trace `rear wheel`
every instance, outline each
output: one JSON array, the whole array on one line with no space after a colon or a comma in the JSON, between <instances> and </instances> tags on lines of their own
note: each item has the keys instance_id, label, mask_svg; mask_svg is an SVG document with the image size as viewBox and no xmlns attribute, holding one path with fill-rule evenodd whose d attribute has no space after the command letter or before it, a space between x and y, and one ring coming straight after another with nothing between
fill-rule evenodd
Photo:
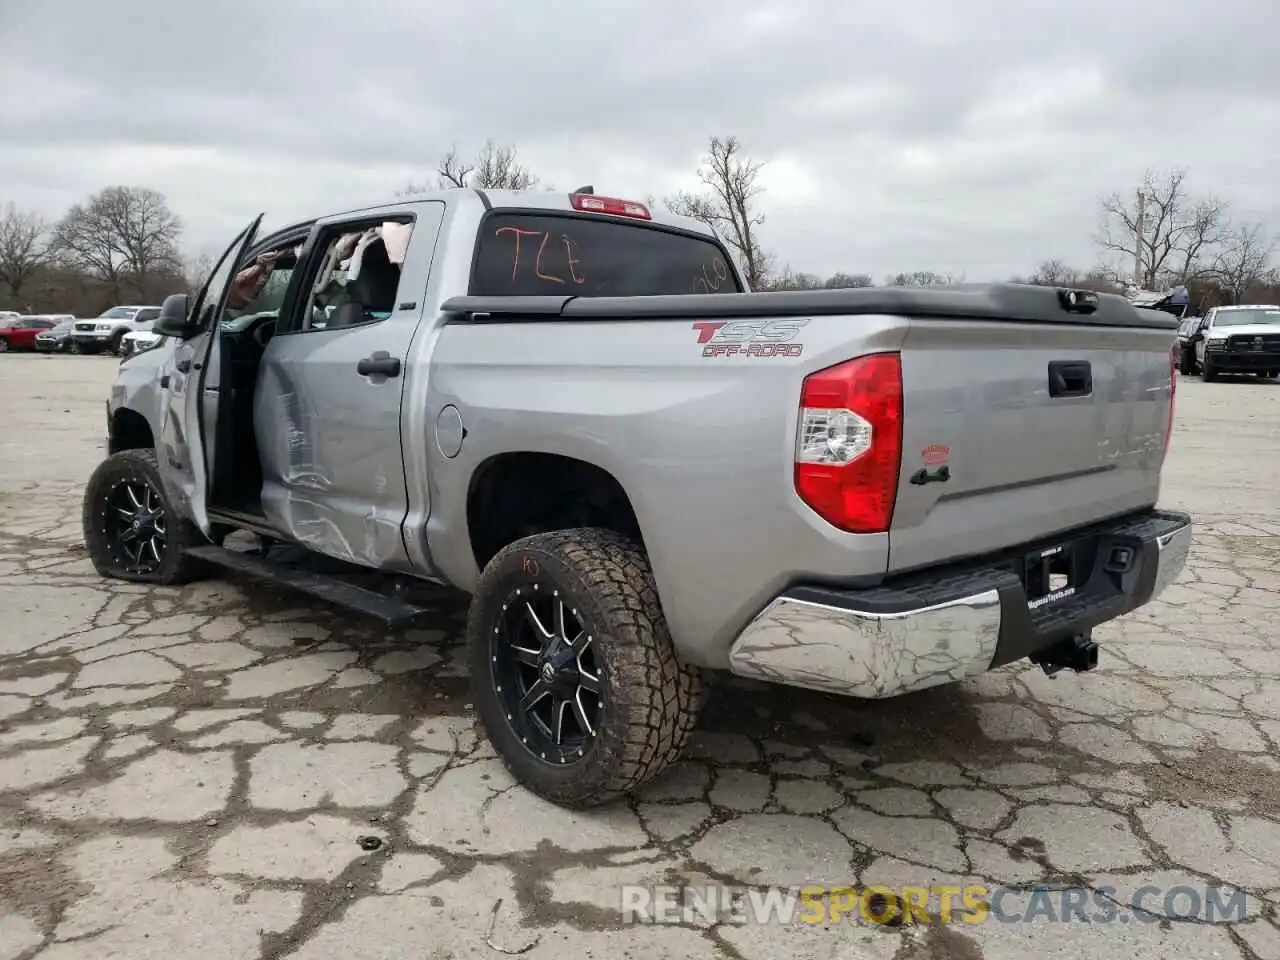
<instances>
[{"instance_id":1,"label":"rear wheel","mask_svg":"<svg viewBox=\"0 0 1280 960\"><path fill-rule=\"evenodd\" d=\"M692 733L702 700L700 672L678 661L662 612L647 557L637 543L605 530L584 528L530 536L506 547L487 564L473 598L467 629L473 696L490 741L514 777L534 793L561 806L581 809L608 802L645 783L678 756Z\"/></svg>"},{"instance_id":2,"label":"rear wheel","mask_svg":"<svg viewBox=\"0 0 1280 960\"><path fill-rule=\"evenodd\" d=\"M0 336L0 354L8 351L10 347L8 339Z\"/></svg>"},{"instance_id":3,"label":"rear wheel","mask_svg":"<svg viewBox=\"0 0 1280 960\"><path fill-rule=\"evenodd\" d=\"M87 550L95 569L101 576L129 581L167 585L182 584L198 578L205 568L185 553L188 547L205 541L198 528L177 514L164 495L155 453L150 448L120 451L101 462L86 486L82 508L82 523Z\"/></svg>"}]
</instances>

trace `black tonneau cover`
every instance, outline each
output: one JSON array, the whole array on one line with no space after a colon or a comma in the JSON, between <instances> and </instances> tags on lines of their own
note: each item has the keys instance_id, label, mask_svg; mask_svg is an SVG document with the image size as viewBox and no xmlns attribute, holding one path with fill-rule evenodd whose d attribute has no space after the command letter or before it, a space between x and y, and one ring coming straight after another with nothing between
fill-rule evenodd
<instances>
[{"instance_id":1,"label":"black tonneau cover","mask_svg":"<svg viewBox=\"0 0 1280 960\"><path fill-rule=\"evenodd\" d=\"M471 322L504 322L552 320L685 319L692 317L761 317L835 315L878 315L1161 329L1175 330L1179 320L1164 312L1137 308L1122 296L1042 286L1018 284L970 284L946 287L880 287L826 290L730 294L709 294L605 298L581 298L557 296L504 297L454 297L444 303L441 310Z\"/></svg>"}]
</instances>

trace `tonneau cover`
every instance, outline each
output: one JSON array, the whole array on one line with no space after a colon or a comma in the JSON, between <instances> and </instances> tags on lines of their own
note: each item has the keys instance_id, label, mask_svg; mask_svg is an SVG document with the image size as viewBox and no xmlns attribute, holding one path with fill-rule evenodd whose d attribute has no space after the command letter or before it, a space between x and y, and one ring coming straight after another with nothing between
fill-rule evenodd
<instances>
[{"instance_id":1,"label":"tonneau cover","mask_svg":"<svg viewBox=\"0 0 1280 960\"><path fill-rule=\"evenodd\" d=\"M758 317L836 315L881 315L1176 330L1179 320L1165 312L1139 308L1121 296L1022 284L969 284L949 287L887 287L759 293L599 298L549 297L454 297L442 304L442 311L475 320L531 321L553 317L578 320L651 319L702 317ZM1070 293L1075 293L1078 306L1071 303Z\"/></svg>"}]
</instances>

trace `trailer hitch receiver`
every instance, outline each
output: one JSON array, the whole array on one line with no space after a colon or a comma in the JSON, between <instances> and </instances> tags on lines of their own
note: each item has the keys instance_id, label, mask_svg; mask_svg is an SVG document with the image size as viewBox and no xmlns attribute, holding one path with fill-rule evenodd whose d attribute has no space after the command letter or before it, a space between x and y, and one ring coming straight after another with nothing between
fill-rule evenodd
<instances>
[{"instance_id":1,"label":"trailer hitch receiver","mask_svg":"<svg viewBox=\"0 0 1280 960\"><path fill-rule=\"evenodd\" d=\"M1098 644L1092 637L1091 630L1068 637L1043 650L1031 655L1030 659L1041 667L1047 675L1052 676L1064 669L1070 669L1076 672L1084 672L1094 669L1098 663Z\"/></svg>"}]
</instances>

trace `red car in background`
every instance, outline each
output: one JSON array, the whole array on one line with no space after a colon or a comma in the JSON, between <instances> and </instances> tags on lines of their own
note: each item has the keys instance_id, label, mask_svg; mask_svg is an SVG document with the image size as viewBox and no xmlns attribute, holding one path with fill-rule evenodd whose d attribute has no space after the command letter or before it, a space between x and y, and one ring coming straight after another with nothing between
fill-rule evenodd
<instances>
[{"instance_id":1,"label":"red car in background","mask_svg":"<svg viewBox=\"0 0 1280 960\"><path fill-rule=\"evenodd\" d=\"M57 325L57 321L46 317L27 316L16 319L0 320L0 354L12 350L34 350L36 335Z\"/></svg>"}]
</instances>

